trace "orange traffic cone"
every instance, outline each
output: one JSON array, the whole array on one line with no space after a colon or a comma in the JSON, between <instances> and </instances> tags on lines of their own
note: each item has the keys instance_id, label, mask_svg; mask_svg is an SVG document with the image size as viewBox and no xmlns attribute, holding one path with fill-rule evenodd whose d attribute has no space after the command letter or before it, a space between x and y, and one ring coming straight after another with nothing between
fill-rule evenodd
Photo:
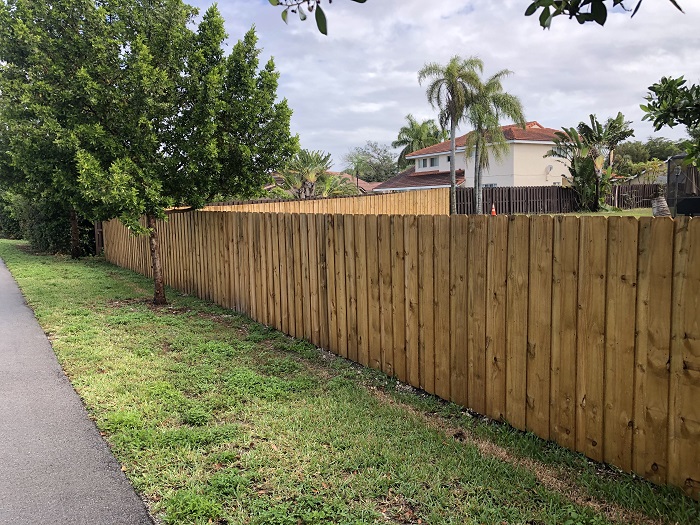
<instances>
[{"instance_id":1,"label":"orange traffic cone","mask_svg":"<svg viewBox=\"0 0 700 525\"><path fill-rule=\"evenodd\" d=\"M491 216L495 216L497 215L495 205L495 203L492 203L491 214Z\"/></svg>"}]
</instances>

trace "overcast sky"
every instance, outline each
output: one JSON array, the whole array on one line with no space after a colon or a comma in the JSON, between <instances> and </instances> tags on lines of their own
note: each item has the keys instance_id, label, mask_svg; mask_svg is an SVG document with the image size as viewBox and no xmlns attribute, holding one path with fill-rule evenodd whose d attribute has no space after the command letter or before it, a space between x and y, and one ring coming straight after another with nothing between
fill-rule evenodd
<instances>
[{"instance_id":1,"label":"overcast sky","mask_svg":"<svg viewBox=\"0 0 700 525\"><path fill-rule=\"evenodd\" d=\"M505 82L505 90L521 98L527 120L535 120L548 127L574 126L593 112L603 121L621 110L635 130L636 139L644 140L654 132L639 108L649 86L664 76L683 76L694 84L700 82L700 0L678 0L686 14L679 13L668 0L646 0L633 20L626 12L610 13L604 28L591 23L582 26L561 16L553 21L552 30L542 31L536 18L522 15L530 0L369 0L364 4L343 0L323 3L328 20L328 37L320 34L311 15L304 23L290 13L288 26L281 19L281 8L272 7L268 0L221 0L218 4L226 22L230 46L255 24L264 61L273 55L280 77L279 97L286 97L293 111L292 131L299 134L303 148L325 150L333 155L335 169L343 168L342 157L351 149L369 140L390 145L410 112L419 120L436 117L417 79L417 71L427 62L447 63L453 55L480 57L485 63L485 76L507 67L515 73ZM675 138L685 137L685 128L666 128L654 135ZM203 11L213 2L206 0L189 0ZM463 126L461 134L470 130Z\"/></svg>"}]
</instances>

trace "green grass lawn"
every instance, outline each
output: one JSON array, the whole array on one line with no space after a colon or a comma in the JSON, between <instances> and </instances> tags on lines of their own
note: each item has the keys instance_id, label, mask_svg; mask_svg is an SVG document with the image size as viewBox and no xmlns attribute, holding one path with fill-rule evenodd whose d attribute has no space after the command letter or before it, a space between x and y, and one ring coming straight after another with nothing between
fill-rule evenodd
<instances>
[{"instance_id":1,"label":"green grass lawn","mask_svg":"<svg viewBox=\"0 0 700 525\"><path fill-rule=\"evenodd\" d=\"M652 208L635 208L633 209L628 209L622 210L618 209L614 210L605 210L597 212L575 212L571 214L573 215L581 216L588 215L616 216L650 217L653 216L652 212Z\"/></svg>"},{"instance_id":2,"label":"green grass lawn","mask_svg":"<svg viewBox=\"0 0 700 525\"><path fill-rule=\"evenodd\" d=\"M10 268L48 335L63 367L138 492L145 498L154 516L169 524L205 523L288 525L333 523L522 524L700 523L700 505L671 488L661 488L595 463L535 437L492 422L327 353L212 304L168 290L170 305L156 308L149 304L152 283L140 276L93 258L82 261L28 254L24 244L0 240L0 255Z\"/></svg>"}]
</instances>

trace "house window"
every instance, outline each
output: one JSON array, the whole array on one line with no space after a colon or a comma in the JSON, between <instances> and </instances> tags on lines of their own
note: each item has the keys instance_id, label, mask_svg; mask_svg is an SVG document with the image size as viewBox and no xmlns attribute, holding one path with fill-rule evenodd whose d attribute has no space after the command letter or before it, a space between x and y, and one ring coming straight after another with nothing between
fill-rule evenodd
<instances>
[{"instance_id":1,"label":"house window","mask_svg":"<svg viewBox=\"0 0 700 525\"><path fill-rule=\"evenodd\" d=\"M555 186L561 186L561 182L553 182L552 185Z\"/></svg>"},{"instance_id":2,"label":"house window","mask_svg":"<svg viewBox=\"0 0 700 525\"><path fill-rule=\"evenodd\" d=\"M430 158L430 166L433 167L437 167L438 165L438 158L436 157L432 157L434 158Z\"/></svg>"},{"instance_id":3,"label":"house window","mask_svg":"<svg viewBox=\"0 0 700 525\"><path fill-rule=\"evenodd\" d=\"M498 185L494 183L490 183L488 184L483 184L483 188L496 188L497 186Z\"/></svg>"},{"instance_id":4,"label":"house window","mask_svg":"<svg viewBox=\"0 0 700 525\"><path fill-rule=\"evenodd\" d=\"M449 164L451 161L451 156L447 156L447 163Z\"/></svg>"},{"instance_id":5,"label":"house window","mask_svg":"<svg viewBox=\"0 0 700 525\"><path fill-rule=\"evenodd\" d=\"M421 167L423 168L427 167L428 159L422 159L421 163Z\"/></svg>"}]
</instances>

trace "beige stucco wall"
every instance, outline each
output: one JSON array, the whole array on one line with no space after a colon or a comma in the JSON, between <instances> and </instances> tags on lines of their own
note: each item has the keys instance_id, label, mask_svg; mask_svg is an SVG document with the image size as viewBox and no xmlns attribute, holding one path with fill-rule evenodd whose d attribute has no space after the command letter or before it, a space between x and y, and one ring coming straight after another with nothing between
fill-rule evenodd
<instances>
[{"instance_id":1,"label":"beige stucco wall","mask_svg":"<svg viewBox=\"0 0 700 525\"><path fill-rule=\"evenodd\" d=\"M566 165L554 158L543 156L554 146L550 143L535 144L527 143L516 143L514 149L515 153L514 166L514 186L549 186L555 184L562 184L563 176L569 173Z\"/></svg>"}]
</instances>

